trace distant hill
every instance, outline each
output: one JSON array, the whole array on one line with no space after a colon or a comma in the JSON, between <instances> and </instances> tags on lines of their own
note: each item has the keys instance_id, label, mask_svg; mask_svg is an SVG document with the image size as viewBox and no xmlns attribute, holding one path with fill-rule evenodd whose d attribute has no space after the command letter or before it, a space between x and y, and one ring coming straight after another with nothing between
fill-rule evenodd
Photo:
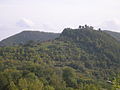
<instances>
[{"instance_id":1,"label":"distant hill","mask_svg":"<svg viewBox=\"0 0 120 90\"><path fill-rule=\"evenodd\" d=\"M105 32L109 34L113 37L117 39L119 42L120 40L120 33L116 32L110 31L105 30Z\"/></svg>"},{"instance_id":2,"label":"distant hill","mask_svg":"<svg viewBox=\"0 0 120 90\"><path fill-rule=\"evenodd\" d=\"M30 41L39 42L47 41L48 40L52 40L58 37L59 37L59 33L50 33L46 32L34 31L24 31L22 32L17 34L7 38L8 39L5 39L0 42L0 46L10 46L22 44L25 44Z\"/></svg>"}]
</instances>

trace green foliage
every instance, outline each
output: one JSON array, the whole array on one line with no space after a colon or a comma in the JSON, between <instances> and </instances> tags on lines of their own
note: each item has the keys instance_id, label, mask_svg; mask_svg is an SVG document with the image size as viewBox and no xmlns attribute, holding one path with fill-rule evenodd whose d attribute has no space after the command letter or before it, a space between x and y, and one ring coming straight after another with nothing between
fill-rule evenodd
<instances>
[{"instance_id":1,"label":"green foliage","mask_svg":"<svg viewBox=\"0 0 120 90\"><path fill-rule=\"evenodd\" d=\"M20 89L23 90L25 89L26 90L28 86L26 79L22 78L20 79L19 80L18 84Z\"/></svg>"},{"instance_id":2,"label":"green foliage","mask_svg":"<svg viewBox=\"0 0 120 90\"><path fill-rule=\"evenodd\" d=\"M13 81L11 81L9 86L8 89L11 90L18 90L17 86L15 85Z\"/></svg>"},{"instance_id":3,"label":"green foliage","mask_svg":"<svg viewBox=\"0 0 120 90\"><path fill-rule=\"evenodd\" d=\"M116 39L116 40L120 41L120 33L111 31L103 31L107 33Z\"/></svg>"},{"instance_id":4,"label":"green foliage","mask_svg":"<svg viewBox=\"0 0 120 90\"><path fill-rule=\"evenodd\" d=\"M118 75L113 79L112 83L114 88L119 89L120 89L120 75Z\"/></svg>"},{"instance_id":5,"label":"green foliage","mask_svg":"<svg viewBox=\"0 0 120 90\"><path fill-rule=\"evenodd\" d=\"M73 87L74 89L77 85L77 82L75 72L72 68L65 68L63 71L63 78L66 83L68 87Z\"/></svg>"},{"instance_id":6,"label":"green foliage","mask_svg":"<svg viewBox=\"0 0 120 90\"><path fill-rule=\"evenodd\" d=\"M109 35L101 31L96 31L92 28L94 27L85 26L83 27L79 27L79 29L72 29L68 28L63 31L59 38L55 39L57 40L42 42L44 43L39 43L29 42L28 44L24 45L14 46L4 47L0 47L0 90L114 90L115 88L119 88L119 79L116 75L120 72L120 43L112 37ZM112 83L108 82L108 80L112 80ZM113 79L113 77L116 77L116 78Z\"/></svg>"},{"instance_id":7,"label":"green foliage","mask_svg":"<svg viewBox=\"0 0 120 90\"><path fill-rule=\"evenodd\" d=\"M44 90L56 90L54 88L48 85L44 87Z\"/></svg>"},{"instance_id":8,"label":"green foliage","mask_svg":"<svg viewBox=\"0 0 120 90\"><path fill-rule=\"evenodd\" d=\"M59 33L50 33L46 32L32 31L24 31L22 32L17 34L7 38L8 39L5 39L0 42L0 46L10 46L23 45L28 46L26 45L31 45L36 42L41 42L49 40L52 40L58 37L59 37Z\"/></svg>"}]
</instances>

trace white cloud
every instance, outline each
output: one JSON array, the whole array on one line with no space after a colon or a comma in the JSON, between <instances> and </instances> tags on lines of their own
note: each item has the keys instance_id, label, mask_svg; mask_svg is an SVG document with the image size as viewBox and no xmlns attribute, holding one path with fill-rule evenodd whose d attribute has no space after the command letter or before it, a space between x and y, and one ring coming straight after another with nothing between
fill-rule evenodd
<instances>
[{"instance_id":1,"label":"white cloud","mask_svg":"<svg viewBox=\"0 0 120 90\"><path fill-rule=\"evenodd\" d=\"M30 28L34 26L34 24L31 20L24 18L23 18L17 22L16 25L23 28Z\"/></svg>"},{"instance_id":2,"label":"white cloud","mask_svg":"<svg viewBox=\"0 0 120 90\"><path fill-rule=\"evenodd\" d=\"M102 25L100 25L102 29L109 30L120 31L120 21L117 19L110 19L112 20L108 20L102 23Z\"/></svg>"}]
</instances>

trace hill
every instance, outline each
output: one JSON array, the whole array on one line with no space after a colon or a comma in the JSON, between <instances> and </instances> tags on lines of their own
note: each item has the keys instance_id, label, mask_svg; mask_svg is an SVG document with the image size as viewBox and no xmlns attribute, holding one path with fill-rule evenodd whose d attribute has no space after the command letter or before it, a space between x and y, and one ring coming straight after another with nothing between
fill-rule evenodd
<instances>
[{"instance_id":1,"label":"hill","mask_svg":"<svg viewBox=\"0 0 120 90\"><path fill-rule=\"evenodd\" d=\"M32 31L24 31L22 32L17 34L7 38L8 39L5 39L0 42L0 46L11 46L16 45L23 44L23 45L29 42L30 41L37 42L41 42L49 40L52 40L56 38L57 37L59 37L59 33L50 33L46 32Z\"/></svg>"},{"instance_id":2,"label":"hill","mask_svg":"<svg viewBox=\"0 0 120 90\"><path fill-rule=\"evenodd\" d=\"M84 26L78 28L80 29L75 29L67 28L63 30L59 37L54 40L40 43L35 43L31 45L30 43L26 45L13 46L5 47L1 47L0 50L0 90L20 90L24 89L33 90L114 90L120 86L119 84L120 78L114 78L119 75L120 71L120 43L114 38L108 34L103 31L98 31L93 29L93 27L89 26Z\"/></svg>"},{"instance_id":3,"label":"hill","mask_svg":"<svg viewBox=\"0 0 120 90\"><path fill-rule=\"evenodd\" d=\"M54 39L59 37L60 33L50 33L46 32L34 31L24 31L22 32L7 38L1 41L0 42L0 46L11 46L20 45L18 44L24 45L30 42L34 42L32 43L36 42L38 43L41 42L50 40L54 40ZM119 41L120 41L120 33L109 31L104 30L104 32L105 32L113 37Z\"/></svg>"},{"instance_id":4,"label":"hill","mask_svg":"<svg viewBox=\"0 0 120 90\"><path fill-rule=\"evenodd\" d=\"M105 29L105 32L109 34L113 37L117 39L119 42L120 40L120 33L115 32L111 31L106 31Z\"/></svg>"}]
</instances>

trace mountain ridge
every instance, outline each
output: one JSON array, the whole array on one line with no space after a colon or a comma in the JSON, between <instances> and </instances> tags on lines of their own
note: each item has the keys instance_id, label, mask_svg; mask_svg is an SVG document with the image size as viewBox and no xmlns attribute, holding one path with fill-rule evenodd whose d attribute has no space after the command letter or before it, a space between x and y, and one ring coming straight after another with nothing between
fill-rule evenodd
<instances>
[{"instance_id":1,"label":"mountain ridge","mask_svg":"<svg viewBox=\"0 0 120 90\"><path fill-rule=\"evenodd\" d=\"M54 39L59 37L60 33L46 32L41 31L37 31L25 30L27 31L23 31L19 33L18 33L7 38L0 41L0 46L12 46L22 44L24 44L22 45L26 44L30 41L37 42L41 42L49 40L54 40ZM108 34L110 35L119 41L120 41L120 33L106 30L100 30L103 31ZM93 28L92 26L91 28Z\"/></svg>"},{"instance_id":2,"label":"mountain ridge","mask_svg":"<svg viewBox=\"0 0 120 90\"><path fill-rule=\"evenodd\" d=\"M120 41L120 32L117 32L105 30L103 31L109 34L113 37L119 41Z\"/></svg>"},{"instance_id":3,"label":"mountain ridge","mask_svg":"<svg viewBox=\"0 0 120 90\"><path fill-rule=\"evenodd\" d=\"M44 32L42 31L31 31L27 30L29 31L23 31L19 33L9 37L5 39L0 42L0 46L9 46L23 44L23 45L30 41L39 42L50 40L52 40L59 36L59 33Z\"/></svg>"}]
</instances>

